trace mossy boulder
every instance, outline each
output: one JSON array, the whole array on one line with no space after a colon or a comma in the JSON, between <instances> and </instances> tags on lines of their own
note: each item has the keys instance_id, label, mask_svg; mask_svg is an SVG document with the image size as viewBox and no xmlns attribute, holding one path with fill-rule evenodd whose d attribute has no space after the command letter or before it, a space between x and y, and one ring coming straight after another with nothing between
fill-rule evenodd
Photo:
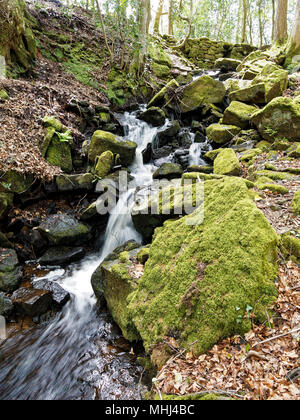
<instances>
[{"instance_id":1,"label":"mossy boulder","mask_svg":"<svg viewBox=\"0 0 300 420\"><path fill-rule=\"evenodd\" d=\"M50 216L43 222L39 225L38 229L44 238L46 238L51 246L66 245L79 245L83 244L87 242L91 239L91 227L85 224L80 222L72 216L65 214L59 214Z\"/></svg>"},{"instance_id":2,"label":"mossy boulder","mask_svg":"<svg viewBox=\"0 0 300 420\"><path fill-rule=\"evenodd\" d=\"M264 104L265 102L265 84L263 83L257 83L259 84L251 85L251 84L247 87L240 89L236 91L232 91L229 95L229 99L232 101L236 101L249 103L256 104Z\"/></svg>"},{"instance_id":3,"label":"mossy boulder","mask_svg":"<svg viewBox=\"0 0 300 420\"><path fill-rule=\"evenodd\" d=\"M149 247L147 248L143 248L137 253L136 257L138 262L144 265L148 261L150 253L150 251Z\"/></svg>"},{"instance_id":4,"label":"mossy boulder","mask_svg":"<svg viewBox=\"0 0 300 420\"><path fill-rule=\"evenodd\" d=\"M13 305L11 299L8 298L4 293L0 293L0 316L8 317L12 314L13 310Z\"/></svg>"},{"instance_id":5,"label":"mossy boulder","mask_svg":"<svg viewBox=\"0 0 300 420\"><path fill-rule=\"evenodd\" d=\"M153 175L153 179L165 179L169 180L177 178L181 178L183 171L181 165L173 163L164 163L161 167L156 170Z\"/></svg>"},{"instance_id":6,"label":"mossy boulder","mask_svg":"<svg viewBox=\"0 0 300 420\"><path fill-rule=\"evenodd\" d=\"M120 252L115 259L106 259L98 268L94 273L92 277L92 285L98 299L101 299L102 295L104 297L111 314L116 323L119 325L125 338L130 341L140 341L140 336L130 318L130 314L127 307L127 297L137 288L138 277L134 275L136 263L134 261L141 248L138 248L133 250ZM113 258L115 255L108 258Z\"/></svg>"},{"instance_id":7,"label":"mossy boulder","mask_svg":"<svg viewBox=\"0 0 300 420\"><path fill-rule=\"evenodd\" d=\"M172 62L169 56L168 55L161 46L154 42L150 42L148 46L148 54L150 59L156 63L166 66L169 68L172 67Z\"/></svg>"},{"instance_id":8,"label":"mossy boulder","mask_svg":"<svg viewBox=\"0 0 300 420\"><path fill-rule=\"evenodd\" d=\"M10 209L12 208L13 204L13 196L15 196L11 193L0 192L0 220L4 218L7 214Z\"/></svg>"},{"instance_id":9,"label":"mossy boulder","mask_svg":"<svg viewBox=\"0 0 300 420\"><path fill-rule=\"evenodd\" d=\"M234 137L240 133L241 129L240 127L235 126L216 123L209 126L206 131L208 139L214 143L222 145L227 143L231 141Z\"/></svg>"},{"instance_id":10,"label":"mossy boulder","mask_svg":"<svg viewBox=\"0 0 300 420\"><path fill-rule=\"evenodd\" d=\"M280 236L280 248L284 256L292 260L298 264L300 264L300 241L299 232L296 238L291 232L286 233Z\"/></svg>"},{"instance_id":11,"label":"mossy boulder","mask_svg":"<svg viewBox=\"0 0 300 420\"><path fill-rule=\"evenodd\" d=\"M245 130L245 129L250 128L250 121L253 114L257 112L257 108L253 106L242 103L243 102L233 101L227 109L225 110L222 122L222 124L235 126Z\"/></svg>"},{"instance_id":12,"label":"mossy boulder","mask_svg":"<svg viewBox=\"0 0 300 420\"><path fill-rule=\"evenodd\" d=\"M170 69L168 66L160 64L154 62L153 64L152 62L152 67L153 73L154 73L156 77L164 79L169 77L170 75Z\"/></svg>"},{"instance_id":13,"label":"mossy boulder","mask_svg":"<svg viewBox=\"0 0 300 420\"><path fill-rule=\"evenodd\" d=\"M103 178L109 174L114 165L114 155L110 150L106 150L108 151L102 153L96 160L95 171L95 173L98 177Z\"/></svg>"},{"instance_id":14,"label":"mossy boulder","mask_svg":"<svg viewBox=\"0 0 300 420\"><path fill-rule=\"evenodd\" d=\"M252 117L251 122L255 125L262 136L265 140L272 141L277 138L284 138L290 141L296 141L300 139L300 104L295 103L291 98L285 97L281 97L273 99L273 100L261 110L255 113Z\"/></svg>"},{"instance_id":15,"label":"mossy boulder","mask_svg":"<svg viewBox=\"0 0 300 420\"><path fill-rule=\"evenodd\" d=\"M163 126L165 122L166 117L164 111L158 107L151 107L141 114L139 118L144 121L154 126L155 127Z\"/></svg>"},{"instance_id":16,"label":"mossy boulder","mask_svg":"<svg viewBox=\"0 0 300 420\"><path fill-rule=\"evenodd\" d=\"M30 174L25 174L12 170L10 170L2 174L0 182L0 191L3 190L8 193L15 193L20 194L24 193L29 190L31 186L34 182L34 176Z\"/></svg>"},{"instance_id":17,"label":"mossy boulder","mask_svg":"<svg viewBox=\"0 0 300 420\"><path fill-rule=\"evenodd\" d=\"M219 69L223 72L225 72L236 71L237 67L242 63L240 62L242 61L231 58L218 58L215 63L215 67Z\"/></svg>"},{"instance_id":18,"label":"mossy boulder","mask_svg":"<svg viewBox=\"0 0 300 420\"><path fill-rule=\"evenodd\" d=\"M185 86L181 94L180 103L180 110L183 114L194 110L205 104L217 104L222 103L225 97L225 87L223 83L214 79L209 76L204 75L188 85Z\"/></svg>"},{"instance_id":19,"label":"mossy boulder","mask_svg":"<svg viewBox=\"0 0 300 420\"><path fill-rule=\"evenodd\" d=\"M120 155L120 161L124 166L128 166L134 161L137 144L134 142L118 137L111 133L99 130L94 133L90 143L88 157L89 155L89 160L93 163L95 163L97 156L101 156L103 152L110 151L116 155Z\"/></svg>"},{"instance_id":20,"label":"mossy boulder","mask_svg":"<svg viewBox=\"0 0 300 420\"><path fill-rule=\"evenodd\" d=\"M57 188L59 192L63 192L84 191L91 191L94 187L94 177L93 175L89 173L84 173L86 174L66 175L60 175L56 177L56 182Z\"/></svg>"},{"instance_id":21,"label":"mossy boulder","mask_svg":"<svg viewBox=\"0 0 300 420\"><path fill-rule=\"evenodd\" d=\"M225 81L224 80L224 85L227 92L229 93L250 87L251 81L247 80L230 78Z\"/></svg>"},{"instance_id":22,"label":"mossy boulder","mask_svg":"<svg viewBox=\"0 0 300 420\"><path fill-rule=\"evenodd\" d=\"M298 190L295 194L293 199L292 206L294 212L298 215L300 215L300 190Z\"/></svg>"},{"instance_id":23,"label":"mossy boulder","mask_svg":"<svg viewBox=\"0 0 300 420\"><path fill-rule=\"evenodd\" d=\"M179 86L178 82L174 79L172 79L169 83L154 96L150 101L147 106L147 108L156 107L162 106L168 104Z\"/></svg>"},{"instance_id":24,"label":"mossy boulder","mask_svg":"<svg viewBox=\"0 0 300 420\"><path fill-rule=\"evenodd\" d=\"M300 158L300 143L294 143L292 146L291 145L287 151L288 153L288 157L295 158Z\"/></svg>"},{"instance_id":25,"label":"mossy boulder","mask_svg":"<svg viewBox=\"0 0 300 420\"><path fill-rule=\"evenodd\" d=\"M150 351L167 336L176 336L177 341L182 348L191 348L196 355L206 351L223 338L238 334L242 335L251 328L251 320L244 316L247 307L255 308L255 316L260 320L265 319L267 311L276 299L276 289L274 283L277 273L277 251L278 237L263 215L249 197L248 190L243 180L238 178L223 178L225 179L205 182L204 223L195 224L196 220L203 219L198 211L176 221L167 221L162 228L156 230L155 238L150 248L150 257L146 264L144 274L138 282L138 286L127 299L130 319L141 336L146 350Z\"/></svg>"},{"instance_id":26,"label":"mossy boulder","mask_svg":"<svg viewBox=\"0 0 300 420\"><path fill-rule=\"evenodd\" d=\"M72 171L73 167L72 157L70 145L68 142L63 141L58 137L56 133L55 133L52 138L51 142L48 148L45 156L47 161L52 165L61 168L63 172L69 173Z\"/></svg>"},{"instance_id":27,"label":"mossy boulder","mask_svg":"<svg viewBox=\"0 0 300 420\"><path fill-rule=\"evenodd\" d=\"M55 131L60 133L64 133L68 130L58 119L53 116L45 116L42 121L45 126L46 127L50 128L54 128Z\"/></svg>"},{"instance_id":28,"label":"mossy boulder","mask_svg":"<svg viewBox=\"0 0 300 420\"><path fill-rule=\"evenodd\" d=\"M0 292L11 293L16 290L21 280L22 276L22 270L19 264L18 258L16 253L13 249L0 248Z\"/></svg>"},{"instance_id":29,"label":"mossy boulder","mask_svg":"<svg viewBox=\"0 0 300 420\"><path fill-rule=\"evenodd\" d=\"M235 152L231 149L223 149L218 155L214 161L214 173L218 175L239 176L240 176L242 172L242 168L240 163L237 157Z\"/></svg>"}]
</instances>

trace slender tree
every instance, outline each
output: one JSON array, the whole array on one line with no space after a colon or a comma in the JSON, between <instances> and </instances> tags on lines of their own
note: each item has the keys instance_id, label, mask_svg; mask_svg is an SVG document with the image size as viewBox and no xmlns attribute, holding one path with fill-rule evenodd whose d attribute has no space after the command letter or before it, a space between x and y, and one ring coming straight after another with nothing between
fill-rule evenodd
<instances>
[{"instance_id":1,"label":"slender tree","mask_svg":"<svg viewBox=\"0 0 300 420\"><path fill-rule=\"evenodd\" d=\"M294 49L297 49L300 45L300 0L297 0L296 11L295 15L294 26L292 34L292 41Z\"/></svg>"},{"instance_id":2,"label":"slender tree","mask_svg":"<svg viewBox=\"0 0 300 420\"><path fill-rule=\"evenodd\" d=\"M288 4L288 0L277 0L276 5L275 27L274 32L274 41L282 43L283 42L287 39L288 35L287 26L287 20Z\"/></svg>"},{"instance_id":3,"label":"slender tree","mask_svg":"<svg viewBox=\"0 0 300 420\"><path fill-rule=\"evenodd\" d=\"M169 4L168 21L168 34L172 36L174 35L173 20L173 0L169 0Z\"/></svg>"},{"instance_id":4,"label":"slender tree","mask_svg":"<svg viewBox=\"0 0 300 420\"><path fill-rule=\"evenodd\" d=\"M247 23L248 11L248 7L247 0L243 0L243 15L242 26L242 30L241 43L247 42L246 41L246 33Z\"/></svg>"},{"instance_id":5,"label":"slender tree","mask_svg":"<svg viewBox=\"0 0 300 420\"><path fill-rule=\"evenodd\" d=\"M163 14L164 0L159 0L159 5L156 13L154 25L154 33L159 33L159 30L161 18Z\"/></svg>"}]
</instances>

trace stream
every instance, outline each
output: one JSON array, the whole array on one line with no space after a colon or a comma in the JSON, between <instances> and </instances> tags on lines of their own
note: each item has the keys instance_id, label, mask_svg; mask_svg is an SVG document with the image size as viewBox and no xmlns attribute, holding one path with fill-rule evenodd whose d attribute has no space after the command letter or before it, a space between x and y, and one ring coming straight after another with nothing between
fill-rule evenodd
<instances>
[{"instance_id":1,"label":"stream","mask_svg":"<svg viewBox=\"0 0 300 420\"><path fill-rule=\"evenodd\" d=\"M143 369L136 362L136 356L107 312L97 304L90 282L92 274L103 260L117 247L129 240L142 241L140 234L135 230L131 219L130 208L124 211L128 202L135 192L135 187L121 195L115 210L111 213L100 252L89 256L79 263L73 264L66 269L53 269L43 278L58 283L71 294L71 300L54 318L31 329L13 336L0 345L0 400L119 400L139 400L145 388L141 380ZM154 138L159 130L138 119L136 112L117 115L128 138L138 144L135 161L131 167L131 174L135 179L136 188L151 186L153 173L156 168L153 164L144 165L142 152ZM202 164L200 144L193 143L190 149L189 164Z\"/></svg>"}]
</instances>

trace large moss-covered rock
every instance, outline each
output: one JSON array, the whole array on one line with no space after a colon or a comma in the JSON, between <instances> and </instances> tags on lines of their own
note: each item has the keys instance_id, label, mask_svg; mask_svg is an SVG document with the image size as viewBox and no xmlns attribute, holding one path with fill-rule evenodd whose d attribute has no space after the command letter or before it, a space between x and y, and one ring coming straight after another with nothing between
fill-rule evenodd
<instances>
[{"instance_id":1,"label":"large moss-covered rock","mask_svg":"<svg viewBox=\"0 0 300 420\"><path fill-rule=\"evenodd\" d=\"M235 152L231 149L223 149L218 155L214 161L214 173L220 175L236 176L240 176L242 172L242 168L240 163L237 157Z\"/></svg>"},{"instance_id":2,"label":"large moss-covered rock","mask_svg":"<svg viewBox=\"0 0 300 420\"><path fill-rule=\"evenodd\" d=\"M56 177L56 184L59 192L85 191L89 191L93 189L94 187L94 176L89 173L85 173L87 174L65 175L60 175Z\"/></svg>"},{"instance_id":3,"label":"large moss-covered rock","mask_svg":"<svg viewBox=\"0 0 300 420\"><path fill-rule=\"evenodd\" d=\"M105 151L111 151L112 153L120 156L121 163L126 166L130 165L133 161L135 157L135 152L138 145L134 142L122 139L123 138L118 137L111 133L99 130L94 133L94 134L91 140L89 151L89 160L94 163L96 160L97 156L101 156Z\"/></svg>"},{"instance_id":4,"label":"large moss-covered rock","mask_svg":"<svg viewBox=\"0 0 300 420\"><path fill-rule=\"evenodd\" d=\"M292 206L294 212L298 215L300 215L300 190L298 190L295 194L293 199Z\"/></svg>"},{"instance_id":5,"label":"large moss-covered rock","mask_svg":"<svg viewBox=\"0 0 300 420\"><path fill-rule=\"evenodd\" d=\"M156 231L155 237L150 249L150 257L145 266L144 276L138 281L138 288L128 297L130 318L141 336L146 350L150 351L167 336L175 337L182 348L193 348L195 355L205 352L222 338L238 334L243 334L251 328L251 320L244 316L247 308L252 307L258 320L264 318L270 306L276 299L276 290L274 283L277 273L277 235L250 198L244 181L238 178L225 178L221 180L205 182L205 217L203 223L188 225L191 219L195 222L197 212L176 221L167 222L164 226ZM202 213L197 216L202 220Z\"/></svg>"},{"instance_id":6,"label":"large moss-covered rock","mask_svg":"<svg viewBox=\"0 0 300 420\"><path fill-rule=\"evenodd\" d=\"M164 111L158 107L151 107L141 114L139 118L144 121L148 123L153 125L154 127L158 127L164 125L166 117Z\"/></svg>"},{"instance_id":7,"label":"large moss-covered rock","mask_svg":"<svg viewBox=\"0 0 300 420\"><path fill-rule=\"evenodd\" d=\"M264 108L253 115L251 120L265 140L273 141L277 138L285 138L291 141L296 141L300 139L300 105L295 102L290 98L286 97L274 98L268 105L267 104Z\"/></svg>"},{"instance_id":8,"label":"large moss-covered rock","mask_svg":"<svg viewBox=\"0 0 300 420\"><path fill-rule=\"evenodd\" d=\"M101 154L96 160L95 173L98 177L103 178L109 174L114 165L114 154L109 150L107 150L107 151Z\"/></svg>"},{"instance_id":9,"label":"large moss-covered rock","mask_svg":"<svg viewBox=\"0 0 300 420\"><path fill-rule=\"evenodd\" d=\"M164 65L168 67L172 67L172 62L170 58L166 52L164 51L162 47L154 42L150 42L148 46L148 54L150 59L157 63L161 65Z\"/></svg>"},{"instance_id":10,"label":"large moss-covered rock","mask_svg":"<svg viewBox=\"0 0 300 420\"><path fill-rule=\"evenodd\" d=\"M234 137L240 133L241 129L241 128L236 126L230 125L220 124L216 123L209 126L206 131L208 139L213 142L217 144L225 144L231 141Z\"/></svg>"},{"instance_id":11,"label":"large moss-covered rock","mask_svg":"<svg viewBox=\"0 0 300 420\"><path fill-rule=\"evenodd\" d=\"M153 179L167 179L169 180L177 178L181 178L183 171L181 165L173 163L164 163L161 167L156 170L153 175Z\"/></svg>"},{"instance_id":12,"label":"large moss-covered rock","mask_svg":"<svg viewBox=\"0 0 300 420\"><path fill-rule=\"evenodd\" d=\"M162 106L168 104L175 92L179 86L178 82L174 79L173 79L151 99L147 106L147 108Z\"/></svg>"},{"instance_id":13,"label":"large moss-covered rock","mask_svg":"<svg viewBox=\"0 0 300 420\"><path fill-rule=\"evenodd\" d=\"M241 63L241 62L242 61L231 58L218 58L215 63L215 67L219 69L224 72L226 72L235 71L237 68Z\"/></svg>"},{"instance_id":14,"label":"large moss-covered rock","mask_svg":"<svg viewBox=\"0 0 300 420\"><path fill-rule=\"evenodd\" d=\"M281 251L285 257L294 261L298 264L300 264L300 243L299 234L300 232L298 232L298 237L295 236L290 232L287 233L280 236L280 247Z\"/></svg>"},{"instance_id":15,"label":"large moss-covered rock","mask_svg":"<svg viewBox=\"0 0 300 420\"><path fill-rule=\"evenodd\" d=\"M61 141L55 133L50 144L46 153L46 159L51 165L56 166L61 168L64 172L69 173L72 171L73 167L72 159L71 150L70 146L68 142Z\"/></svg>"},{"instance_id":16,"label":"large moss-covered rock","mask_svg":"<svg viewBox=\"0 0 300 420\"><path fill-rule=\"evenodd\" d=\"M13 195L12 193L8 193L0 192L0 220L4 218L9 210L12 208L13 204Z\"/></svg>"},{"instance_id":17,"label":"large moss-covered rock","mask_svg":"<svg viewBox=\"0 0 300 420\"><path fill-rule=\"evenodd\" d=\"M152 67L153 73L154 73L156 77L164 79L168 78L170 75L170 69L168 66L160 64L154 62L153 64L152 62Z\"/></svg>"},{"instance_id":18,"label":"large moss-covered rock","mask_svg":"<svg viewBox=\"0 0 300 420\"><path fill-rule=\"evenodd\" d=\"M112 316L121 329L125 338L131 341L140 341L140 336L130 318L130 315L127 306L127 296L136 289L139 277L135 275L137 261L135 261L137 255L141 248L131 250L115 253L103 262L94 273L92 277L92 285L98 299L103 295Z\"/></svg>"},{"instance_id":19,"label":"large moss-covered rock","mask_svg":"<svg viewBox=\"0 0 300 420\"><path fill-rule=\"evenodd\" d=\"M250 127L250 120L253 114L257 112L257 108L253 106L242 103L243 102L233 101L226 109L224 113L223 120L222 119L223 124L231 125L242 128L242 129L246 129Z\"/></svg>"},{"instance_id":20,"label":"large moss-covered rock","mask_svg":"<svg viewBox=\"0 0 300 420\"><path fill-rule=\"evenodd\" d=\"M258 83L260 84L251 85L242 89L229 93L229 99L232 101L236 101L257 104L264 104L265 102L265 87L264 83Z\"/></svg>"},{"instance_id":21,"label":"large moss-covered rock","mask_svg":"<svg viewBox=\"0 0 300 420\"><path fill-rule=\"evenodd\" d=\"M16 253L13 249L0 248L0 292L11 293L17 288L22 277L22 270L19 264L18 258Z\"/></svg>"},{"instance_id":22,"label":"large moss-covered rock","mask_svg":"<svg viewBox=\"0 0 300 420\"><path fill-rule=\"evenodd\" d=\"M74 245L80 245L90 240L91 232L91 227L87 225L80 222L72 216L65 214L59 214L57 215L49 216L43 223L39 225L38 229L41 234L48 240L50 244L54 246L61 245L65 246Z\"/></svg>"},{"instance_id":23,"label":"large moss-covered rock","mask_svg":"<svg viewBox=\"0 0 300 420\"><path fill-rule=\"evenodd\" d=\"M225 87L223 83L205 75L199 78L185 87L183 90L180 100L180 108L181 112L185 113L194 110L198 108L202 105L209 104L215 104L222 103L225 97Z\"/></svg>"},{"instance_id":24,"label":"large moss-covered rock","mask_svg":"<svg viewBox=\"0 0 300 420\"><path fill-rule=\"evenodd\" d=\"M30 188L34 181L34 176L29 174L23 174L19 172L12 170L10 170L2 174L0 184L0 191L4 189L8 193L14 193L21 194L25 192Z\"/></svg>"}]
</instances>

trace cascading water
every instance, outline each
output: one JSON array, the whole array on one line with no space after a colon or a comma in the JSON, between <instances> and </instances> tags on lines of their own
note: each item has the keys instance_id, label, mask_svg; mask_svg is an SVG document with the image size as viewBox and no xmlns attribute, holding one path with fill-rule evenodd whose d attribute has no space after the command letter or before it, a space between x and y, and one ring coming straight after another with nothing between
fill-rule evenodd
<instances>
[{"instance_id":1,"label":"cascading water","mask_svg":"<svg viewBox=\"0 0 300 420\"><path fill-rule=\"evenodd\" d=\"M97 308L90 281L92 274L106 256L118 246L132 239L140 241L140 236L134 228L131 219L129 202L135 191L135 185L130 190L122 194L115 209L110 216L104 240L104 245L99 255L90 256L79 264L74 264L65 270L61 269L50 272L45 278L50 281L57 281L66 290L71 293L72 299L63 310L49 323L42 324L33 329L8 339L0 348L0 399L46 399L50 400L65 399L138 399L141 370L135 363L135 357L114 343L120 338L120 333L106 312ZM151 185L154 166L143 164L142 150L152 141L158 130L137 119L136 114L125 114L119 118L125 129L127 136L138 144L136 158L131 170L137 187Z\"/></svg>"}]
</instances>

